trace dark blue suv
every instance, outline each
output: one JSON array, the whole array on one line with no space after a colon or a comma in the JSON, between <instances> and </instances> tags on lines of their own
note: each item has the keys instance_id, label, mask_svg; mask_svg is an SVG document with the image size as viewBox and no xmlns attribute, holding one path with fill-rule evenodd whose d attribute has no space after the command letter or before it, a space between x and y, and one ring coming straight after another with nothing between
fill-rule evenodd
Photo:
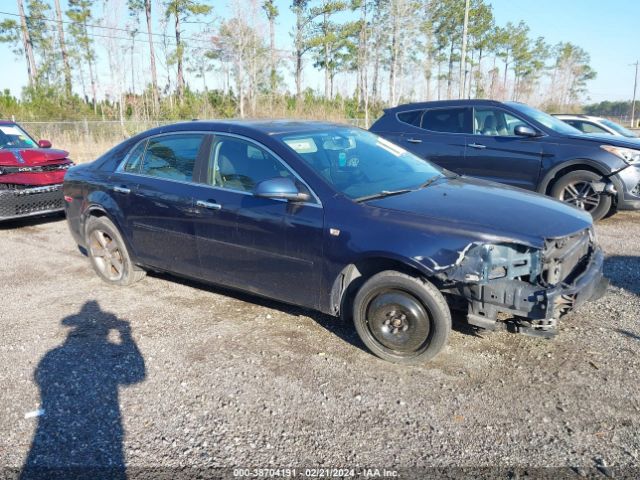
<instances>
[{"instance_id":1,"label":"dark blue suv","mask_svg":"<svg viewBox=\"0 0 640 480\"><path fill-rule=\"evenodd\" d=\"M427 162L380 137L360 129L331 123L284 122L191 122L157 128L127 140L92 163L71 168L63 180L67 219L75 241L86 251L97 274L112 285L128 285L142 278L147 270L164 271L249 292L334 315L351 317L364 344L380 357L397 362L419 362L434 356L446 343L451 326L451 308L462 310L472 325L493 330L508 317L509 327L521 332L546 336L555 333L557 320L581 304L602 294L607 284L602 275L603 254L596 241L589 215L551 199L476 179L464 179Z\"/></svg>"},{"instance_id":2,"label":"dark blue suv","mask_svg":"<svg viewBox=\"0 0 640 480\"><path fill-rule=\"evenodd\" d=\"M386 138L419 156L456 173L498 182L546 194L587 211L597 220L618 209L640 209L640 141L609 136L586 135L553 116L521 103L484 100L455 100L407 104L386 110L383 116L371 126L371 131Z\"/></svg>"}]
</instances>

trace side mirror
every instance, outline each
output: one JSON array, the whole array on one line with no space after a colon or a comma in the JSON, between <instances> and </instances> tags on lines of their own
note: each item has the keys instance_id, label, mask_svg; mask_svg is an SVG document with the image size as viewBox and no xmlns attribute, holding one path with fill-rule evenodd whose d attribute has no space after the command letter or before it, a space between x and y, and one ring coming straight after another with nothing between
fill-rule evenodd
<instances>
[{"instance_id":1,"label":"side mirror","mask_svg":"<svg viewBox=\"0 0 640 480\"><path fill-rule=\"evenodd\" d=\"M526 125L519 125L515 127L514 131L515 135L525 137L536 137L539 135L537 131L533 129L533 128Z\"/></svg>"},{"instance_id":2,"label":"side mirror","mask_svg":"<svg viewBox=\"0 0 640 480\"><path fill-rule=\"evenodd\" d=\"M284 199L291 202L303 202L309 200L309 193L301 192L296 185L290 178L277 177L259 182L255 187L253 194L255 197L275 199Z\"/></svg>"},{"instance_id":3,"label":"side mirror","mask_svg":"<svg viewBox=\"0 0 640 480\"><path fill-rule=\"evenodd\" d=\"M52 146L52 145L51 141L42 139L38 141L38 146L41 148L51 148Z\"/></svg>"}]
</instances>

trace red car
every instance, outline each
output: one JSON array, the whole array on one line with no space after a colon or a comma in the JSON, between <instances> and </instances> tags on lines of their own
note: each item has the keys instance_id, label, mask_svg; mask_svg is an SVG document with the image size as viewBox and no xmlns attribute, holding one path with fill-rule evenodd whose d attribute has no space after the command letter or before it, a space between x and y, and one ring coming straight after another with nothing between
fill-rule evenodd
<instances>
[{"instance_id":1,"label":"red car","mask_svg":"<svg viewBox=\"0 0 640 480\"><path fill-rule=\"evenodd\" d=\"M63 178L67 170L74 164L68 157L68 152L51 148L51 141L43 140L37 142L16 123L8 121L0 121L0 221L21 217L47 214L64 210L62 187Z\"/></svg>"}]
</instances>

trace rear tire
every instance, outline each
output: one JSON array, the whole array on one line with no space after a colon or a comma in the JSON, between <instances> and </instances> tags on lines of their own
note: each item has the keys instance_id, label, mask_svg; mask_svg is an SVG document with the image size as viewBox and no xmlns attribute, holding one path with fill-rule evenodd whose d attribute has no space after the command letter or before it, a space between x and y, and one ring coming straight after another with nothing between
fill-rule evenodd
<instances>
[{"instance_id":1,"label":"rear tire","mask_svg":"<svg viewBox=\"0 0 640 480\"><path fill-rule=\"evenodd\" d=\"M551 190L551 195L559 200L582 209L586 211L592 215L594 221L597 221L605 217L611 209L612 205L612 199L610 195L604 193L600 194L596 193L591 185L592 182L599 182L603 180L602 176L591 171L583 170L577 170L568 173L556 181Z\"/></svg>"},{"instance_id":2,"label":"rear tire","mask_svg":"<svg viewBox=\"0 0 640 480\"><path fill-rule=\"evenodd\" d=\"M90 217L87 222L85 232L85 243L87 247L87 252L94 270L102 280L112 285L128 286L144 278L147 273L133 263L122 237L117 228L107 217Z\"/></svg>"},{"instance_id":3,"label":"rear tire","mask_svg":"<svg viewBox=\"0 0 640 480\"><path fill-rule=\"evenodd\" d=\"M432 358L443 349L447 342L451 327L451 314L445 299L436 287L425 280L395 271L383 271L373 276L364 283L356 295L353 304L353 319L355 327L363 343L377 356L385 360L397 363L410 364L422 363Z\"/></svg>"}]
</instances>

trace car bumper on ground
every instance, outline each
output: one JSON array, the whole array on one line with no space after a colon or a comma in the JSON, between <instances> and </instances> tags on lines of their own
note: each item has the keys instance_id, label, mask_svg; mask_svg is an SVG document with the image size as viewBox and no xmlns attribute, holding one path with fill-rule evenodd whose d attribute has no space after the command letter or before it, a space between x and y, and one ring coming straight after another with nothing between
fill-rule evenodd
<instances>
[{"instance_id":1,"label":"car bumper on ground","mask_svg":"<svg viewBox=\"0 0 640 480\"><path fill-rule=\"evenodd\" d=\"M10 188L0 190L0 221L8 220L16 218L26 217L46 214L63 211L64 207L62 184L53 184L55 185L37 186L23 186L17 185Z\"/></svg>"}]
</instances>

